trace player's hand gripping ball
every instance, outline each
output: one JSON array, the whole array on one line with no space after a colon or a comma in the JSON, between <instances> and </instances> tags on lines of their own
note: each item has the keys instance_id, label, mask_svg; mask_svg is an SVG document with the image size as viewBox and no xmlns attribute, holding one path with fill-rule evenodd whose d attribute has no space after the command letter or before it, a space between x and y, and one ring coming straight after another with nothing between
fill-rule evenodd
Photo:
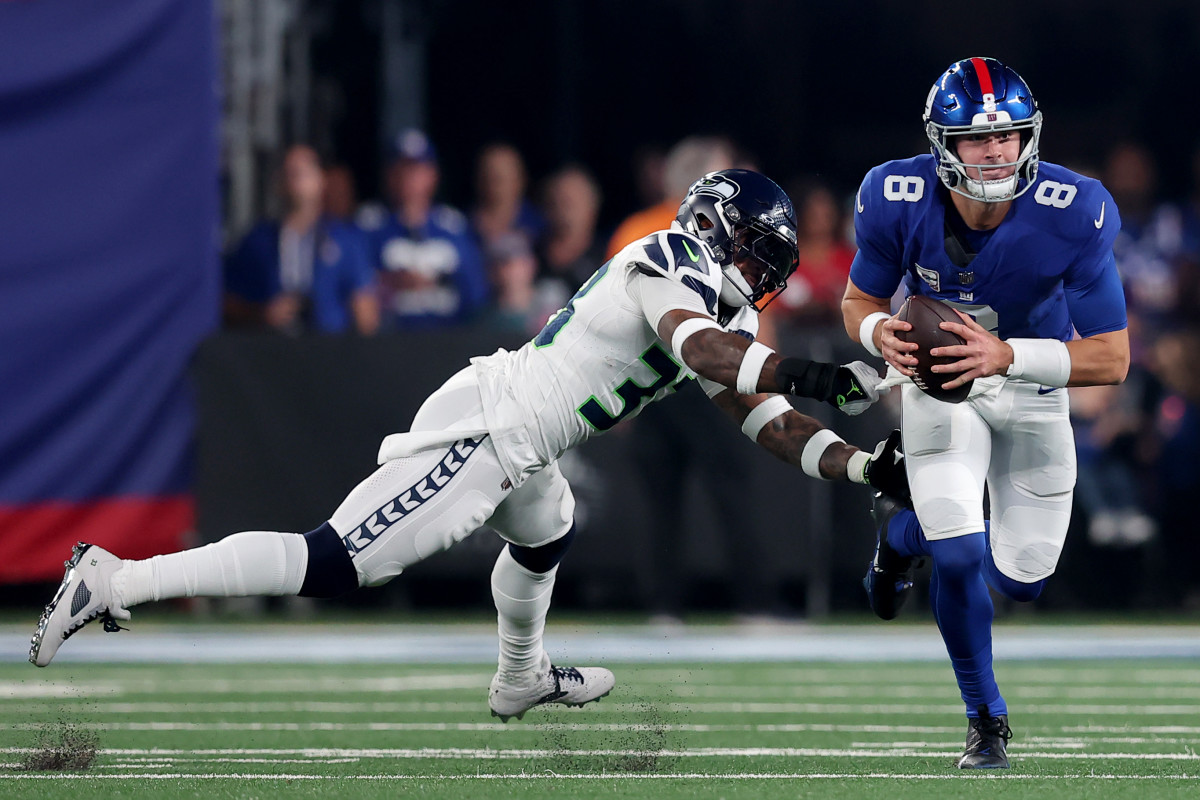
<instances>
[{"instance_id":1,"label":"player's hand gripping ball","mask_svg":"<svg viewBox=\"0 0 1200 800\"><path fill-rule=\"evenodd\" d=\"M940 323L946 321L958 323L962 322L952 307L940 301L920 295L911 295L905 301L898 314L898 319L909 322L913 326L911 331L897 331L896 336L903 341L917 343L920 349L911 354L919 361L914 370L913 382L925 393L944 402L957 403L966 399L973 385L972 380L953 390L942 390L942 384L950 381L962 373L933 372L931 367L956 362L958 358L942 356L936 357L929 354L932 348L965 344L965 340L957 334L940 328Z\"/></svg>"}]
</instances>

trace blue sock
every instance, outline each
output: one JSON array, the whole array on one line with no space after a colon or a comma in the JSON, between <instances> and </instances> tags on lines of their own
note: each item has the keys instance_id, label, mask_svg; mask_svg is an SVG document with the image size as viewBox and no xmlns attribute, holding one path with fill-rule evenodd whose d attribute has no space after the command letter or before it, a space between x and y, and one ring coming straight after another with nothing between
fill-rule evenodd
<instances>
[{"instance_id":1,"label":"blue sock","mask_svg":"<svg viewBox=\"0 0 1200 800\"><path fill-rule=\"evenodd\" d=\"M930 597L934 615L944 640L969 717L978 716L977 707L985 704L992 715L1007 714L1007 707L995 681L992 665L991 630L993 606L983 575L983 566L987 550L987 538L984 532L925 543L933 560Z\"/></svg>"},{"instance_id":2,"label":"blue sock","mask_svg":"<svg viewBox=\"0 0 1200 800\"><path fill-rule=\"evenodd\" d=\"M917 519L915 512L910 509L903 508L889 521L887 540L889 545L898 553L905 556L926 556L930 554L929 544Z\"/></svg>"}]
</instances>

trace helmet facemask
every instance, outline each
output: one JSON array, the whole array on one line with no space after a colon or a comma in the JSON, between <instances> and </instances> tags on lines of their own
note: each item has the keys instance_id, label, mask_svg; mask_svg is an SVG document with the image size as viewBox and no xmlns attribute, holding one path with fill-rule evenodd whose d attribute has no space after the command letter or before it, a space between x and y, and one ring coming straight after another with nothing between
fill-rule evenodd
<instances>
[{"instance_id":1,"label":"helmet facemask","mask_svg":"<svg viewBox=\"0 0 1200 800\"><path fill-rule=\"evenodd\" d=\"M764 298L770 296L758 309L765 308L786 286L786 280L796 269L798 258L796 247L776 231L752 219L748 224L734 224L730 263L722 268L724 279L720 296L727 305L739 306L757 304ZM731 212L737 213L737 209L731 208Z\"/></svg>"},{"instance_id":2,"label":"helmet facemask","mask_svg":"<svg viewBox=\"0 0 1200 800\"><path fill-rule=\"evenodd\" d=\"M1008 121L966 126L944 126L930 121L926 123L926 133L931 143L931 149L937 160L937 171L940 179L948 189L973 200L991 203L1011 200L1021 195L1032 186L1036 179L1042 118L1040 110L1027 120L1014 122ZM959 157L952 138L959 136L999 133L1009 131L1017 132L1021 140L1021 151L1016 161L984 164L964 164ZM1005 178L989 180L983 178L982 171L1013 166L1015 173Z\"/></svg>"}]
</instances>

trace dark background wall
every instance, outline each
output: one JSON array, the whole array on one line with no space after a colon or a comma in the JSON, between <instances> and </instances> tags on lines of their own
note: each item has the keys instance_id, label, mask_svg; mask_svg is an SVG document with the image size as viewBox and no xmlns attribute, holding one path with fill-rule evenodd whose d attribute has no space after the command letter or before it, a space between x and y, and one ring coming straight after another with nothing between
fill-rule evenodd
<instances>
[{"instance_id":1,"label":"dark background wall","mask_svg":"<svg viewBox=\"0 0 1200 800\"><path fill-rule=\"evenodd\" d=\"M374 470L379 443L385 434L406 429L423 400L473 355L520 344L483 329L369 339L322 337L289 338L225 334L210 338L201 348L194 369L199 403L197 493L197 529L201 539L212 542L238 530L311 530L325 521L349 491ZM763 553L751 566L763 590L748 600L757 611L788 609L820 614L837 605L858 608L858 580L874 546L868 513L870 492L862 486L812 480L764 453L715 410L694 384L666 399L655 406L656 413L682 415L700 445L721 453L725 484L736 488L740 509L734 521L720 519L706 493L714 489L695 472L685 473L685 504L668 512L680 532L672 557L682 563L680 588L689 609L729 609L733 571L746 561L732 551ZM643 435L636 417L566 455L560 462L576 496L579 533L563 571L560 605L588 608L642 609L656 592L652 550L666 546L651 506L664 500L647 490L639 460L656 440ZM385 593L438 605L488 603L487 580L500 540L485 529L453 549L413 568L383 589L362 590L363 602L381 603ZM814 401L798 400L796 406L834 426L847 440L869 449L895 425L894 408L849 419ZM814 348L844 360L853 356L854 344L821 334L788 337L788 352L816 355Z\"/></svg>"},{"instance_id":2,"label":"dark background wall","mask_svg":"<svg viewBox=\"0 0 1200 800\"><path fill-rule=\"evenodd\" d=\"M406 429L423 400L473 355L520 344L486 329L369 339L322 337L293 338L220 334L203 344L193 369L199 404L196 500L198 538L211 542L239 530L311 530L326 520L350 489L374 470L379 441L387 433ZM692 386L652 407L654 413L679 416L694 428L699 445L720 452L727 484L734 486L742 502L735 521L722 519L708 494L715 489L696 470L685 473L685 503L670 512L679 539L667 556L680 562L677 590L688 612L730 611L741 601L754 612L819 617L831 611L862 612L862 574L873 552L874 536L869 517L870 492L862 486L812 480L751 444ZM576 495L579 532L556 589L556 608L645 611L662 593L653 552L668 546L651 508L662 500L647 489L640 458L655 441L634 419L568 453L560 463ZM1151 588L1164 585L1161 548L1121 549L1092 547L1084 531L1072 530L1060 570L1039 602L1041 609L1161 607ZM487 578L502 540L485 528L445 553L434 556L383 587L359 590L339 602L374 606L486 607L490 601ZM869 448L897 424L896 392L862 417L846 417L821 404L797 399L796 407L833 427L849 442ZM861 355L855 345L827 331L785 331L785 352L844 361ZM740 554L753 553L754 592L734 596ZM1096 577L1121 574L1119 583Z\"/></svg>"},{"instance_id":3,"label":"dark background wall","mask_svg":"<svg viewBox=\"0 0 1200 800\"><path fill-rule=\"evenodd\" d=\"M851 192L870 165L926 150L919 119L928 88L949 62L973 55L992 55L1013 65L1029 81L1045 113L1044 158L1073 166L1096 167L1111 144L1128 137L1146 140L1164 166L1163 195L1176 196L1186 191L1199 118L1189 88L1200 67L1200 4L1187 0L1013 0L999 5L863 0L853 3L683 0L589 2L556 0L498 3L481 0L408 1L403 6L409 39L424 44L423 120L442 151L446 199L461 204L470 201L470 167L480 144L495 138L509 139L524 152L536 177L567 160L581 160L600 175L606 194L605 219L611 223L635 207L629 157L640 143L668 145L691 133L728 133L753 154L763 170L783 181L801 173L815 173ZM377 191L382 130L379 0L342 0L314 42L314 68L343 98L332 118L334 147L351 164L368 196Z\"/></svg>"}]
</instances>

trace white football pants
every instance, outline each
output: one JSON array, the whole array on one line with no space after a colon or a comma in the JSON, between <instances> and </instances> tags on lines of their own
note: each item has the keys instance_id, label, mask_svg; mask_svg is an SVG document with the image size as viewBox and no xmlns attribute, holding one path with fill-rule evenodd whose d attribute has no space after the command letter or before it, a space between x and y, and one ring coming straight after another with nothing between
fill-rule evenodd
<instances>
[{"instance_id":1,"label":"white football pants","mask_svg":"<svg viewBox=\"0 0 1200 800\"><path fill-rule=\"evenodd\" d=\"M386 462L349 494L328 521L346 543L362 585L378 585L401 573L406 568L453 545L487 523L509 542L528 547L542 546L568 533L576 501L556 462L535 474L514 491L503 469L490 437L482 435ZM453 376L424 402L414 419L411 431L443 431L460 421L481 414L482 404L474 368L469 366Z\"/></svg>"},{"instance_id":2,"label":"white football pants","mask_svg":"<svg viewBox=\"0 0 1200 800\"><path fill-rule=\"evenodd\" d=\"M983 505L985 480L990 497L990 543L995 564L1004 575L1022 582L1035 582L1054 573L1067 533L1076 474L1076 454L1066 388L1045 392L1045 387L1021 381L994 380L995 385L979 393L983 379L977 381L977 394L958 404L936 401L910 383L902 385L902 428L908 475L916 514L929 541L984 531Z\"/></svg>"}]
</instances>

